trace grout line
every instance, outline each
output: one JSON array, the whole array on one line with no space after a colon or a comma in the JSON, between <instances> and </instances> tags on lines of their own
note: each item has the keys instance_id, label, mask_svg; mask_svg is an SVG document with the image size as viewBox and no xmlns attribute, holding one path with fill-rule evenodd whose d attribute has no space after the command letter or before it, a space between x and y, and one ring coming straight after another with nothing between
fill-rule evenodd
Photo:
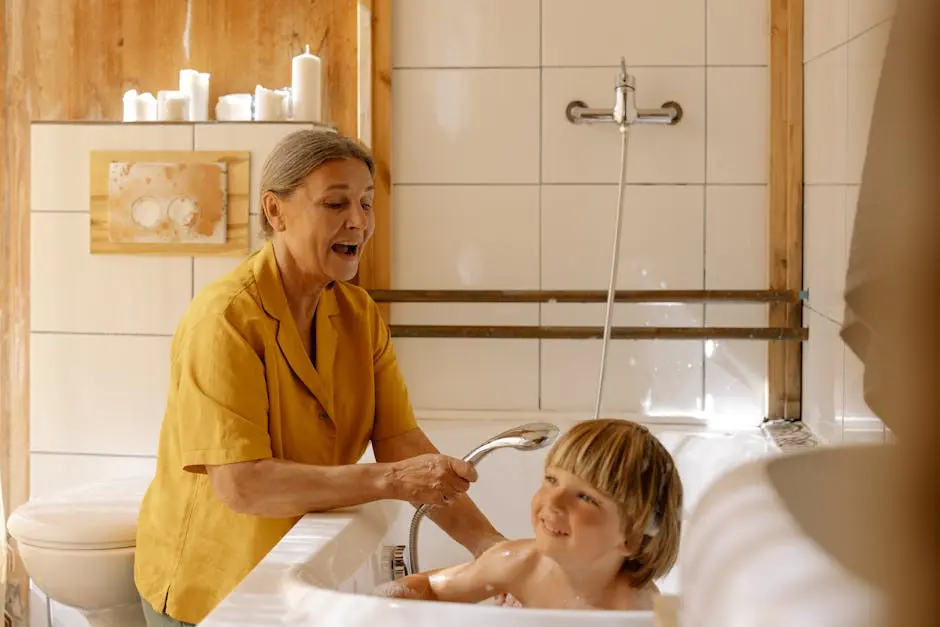
<instances>
[{"instance_id":1,"label":"grout line","mask_svg":"<svg viewBox=\"0 0 940 627\"><path fill-rule=\"evenodd\" d=\"M440 183L395 183L395 187L527 187L545 186L552 187L576 186L587 187L600 187L604 186L615 187L620 183L616 182L552 182L530 183L483 183L479 182L467 183L452 183L442 182ZM699 182L628 182L626 187L703 187L707 184L701 181ZM737 183L732 182L725 183L708 183L709 187L767 187L769 183L763 182ZM840 186L844 184L817 184L819 185ZM858 187L858 184L846 185Z\"/></svg>"},{"instance_id":2,"label":"grout line","mask_svg":"<svg viewBox=\"0 0 940 627\"><path fill-rule=\"evenodd\" d=\"M593 69L619 69L619 65L600 64L602 65L567 65L533 66L527 65L505 66L402 66L393 68L394 71L416 71L429 70L433 71L452 70L484 71L491 70L555 70L582 69L586 70ZM718 64L710 66L706 64L680 64L658 65L630 65L630 69L684 69L708 67L721 68L768 68L769 64Z\"/></svg>"},{"instance_id":3,"label":"grout line","mask_svg":"<svg viewBox=\"0 0 940 627\"><path fill-rule=\"evenodd\" d=\"M130 454L104 453L77 452L65 451L31 450L30 455L70 456L75 457L93 457L116 458L156 459L156 455Z\"/></svg>"},{"instance_id":4,"label":"grout line","mask_svg":"<svg viewBox=\"0 0 940 627\"><path fill-rule=\"evenodd\" d=\"M707 220L708 214L707 190L709 181L708 174L708 64L708 0L704 1L705 16L704 25L705 34L704 39L705 43L704 58L705 62L704 75L704 90L703 117L705 121L703 129L704 159L704 167L703 178L705 183L702 187L703 211L702 224L703 228L702 269L702 283L703 289L707 289L707 246L708 224ZM701 341L701 395L702 403L701 410L705 410L707 391L707 360L706 341ZM708 303L702 303L702 322L703 326L707 325Z\"/></svg>"},{"instance_id":5,"label":"grout line","mask_svg":"<svg viewBox=\"0 0 940 627\"><path fill-rule=\"evenodd\" d=\"M96 332L74 331L42 330L31 329L30 334L35 335L81 336L110 337L130 337L153 338L172 338L173 334L125 332Z\"/></svg>"},{"instance_id":6,"label":"grout line","mask_svg":"<svg viewBox=\"0 0 940 627\"><path fill-rule=\"evenodd\" d=\"M539 128L538 143L538 177L539 181L538 194L538 205L539 209L538 220L539 235L538 240L538 288L542 290L543 254L543 164L544 159L542 138L544 130L543 91L544 72L542 67L543 61L543 44L542 40L543 24L543 6L544 0L539 0L538 33L539 86L538 91ZM539 340L538 344L537 385L537 406L539 410L543 410L542 389L543 340ZM539 302L538 311L538 322L541 327L543 323L543 304Z\"/></svg>"}]
</instances>

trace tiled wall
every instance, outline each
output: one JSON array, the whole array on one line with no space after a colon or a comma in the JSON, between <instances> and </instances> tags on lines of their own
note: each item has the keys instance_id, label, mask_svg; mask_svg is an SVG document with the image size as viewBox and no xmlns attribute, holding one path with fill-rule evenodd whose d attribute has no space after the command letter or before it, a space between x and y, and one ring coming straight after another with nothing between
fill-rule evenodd
<instances>
[{"instance_id":1,"label":"tiled wall","mask_svg":"<svg viewBox=\"0 0 940 627\"><path fill-rule=\"evenodd\" d=\"M31 130L31 352L30 369L31 493L35 495L101 477L152 471L169 375L168 356L171 334L195 291L237 264L240 258L204 258L91 255L89 251L89 152L93 150L247 150L251 152L252 243L258 246L258 188L262 161L276 142L290 131L310 125L288 124L128 125L112 124L35 124Z\"/></svg>"},{"instance_id":2,"label":"tiled wall","mask_svg":"<svg viewBox=\"0 0 940 627\"><path fill-rule=\"evenodd\" d=\"M810 329L810 340L804 352L803 417L815 432L829 442L883 439L884 426L867 408L862 397L862 365L853 353L845 347L839 335L844 313L843 295L849 246L867 144L868 130L893 10L894 0L830 0L805 2L805 146L804 283L810 294L804 318Z\"/></svg>"},{"instance_id":3,"label":"tiled wall","mask_svg":"<svg viewBox=\"0 0 940 627\"><path fill-rule=\"evenodd\" d=\"M637 127L631 132L624 230L618 276L620 289L765 289L769 98L769 1L763 0L471 0L395 0L393 18L393 194L393 287L419 289L607 289L619 169L619 134L613 126L574 126L564 118L567 102L580 99L595 107L610 107L620 56L637 79L637 106L655 107L674 99L684 107L684 119L675 127ZM416 406L450 410L548 410L586 414L593 409L600 352L600 341L419 339L396 341ZM703 410L754 425L765 415L766 344L760 342L620 341L611 350L605 408L610 412L699 417ZM602 325L604 305L470 305L394 305L393 322L404 324L543 325ZM682 326L767 326L765 306L620 306L614 324Z\"/></svg>"}]
</instances>

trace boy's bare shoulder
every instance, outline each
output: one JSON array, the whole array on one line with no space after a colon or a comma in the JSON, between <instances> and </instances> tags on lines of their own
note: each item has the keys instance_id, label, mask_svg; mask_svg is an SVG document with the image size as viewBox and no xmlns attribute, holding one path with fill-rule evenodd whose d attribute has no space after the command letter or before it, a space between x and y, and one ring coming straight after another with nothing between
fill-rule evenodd
<instances>
[{"instance_id":1,"label":"boy's bare shoulder","mask_svg":"<svg viewBox=\"0 0 940 627\"><path fill-rule=\"evenodd\" d=\"M508 578L515 578L530 570L539 562L540 555L535 546L534 540L530 539L510 540L495 544L486 551L481 557L487 568L498 569L499 573Z\"/></svg>"}]
</instances>

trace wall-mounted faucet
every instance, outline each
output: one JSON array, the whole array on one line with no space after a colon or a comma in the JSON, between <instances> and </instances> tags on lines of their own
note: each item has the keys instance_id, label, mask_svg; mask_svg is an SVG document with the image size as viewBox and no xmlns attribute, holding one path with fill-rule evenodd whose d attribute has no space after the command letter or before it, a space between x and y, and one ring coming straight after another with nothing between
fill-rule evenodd
<instances>
[{"instance_id":1,"label":"wall-mounted faucet","mask_svg":"<svg viewBox=\"0 0 940 627\"><path fill-rule=\"evenodd\" d=\"M625 59L621 58L620 70L615 83L615 100L612 109L597 109L588 107L583 101L571 101L566 108L566 117L573 124L584 124L611 123L621 126L630 126L634 124L651 124L674 125L682 119L682 108L678 103L671 101L664 103L659 109L637 109L635 102L636 79L627 72Z\"/></svg>"}]
</instances>

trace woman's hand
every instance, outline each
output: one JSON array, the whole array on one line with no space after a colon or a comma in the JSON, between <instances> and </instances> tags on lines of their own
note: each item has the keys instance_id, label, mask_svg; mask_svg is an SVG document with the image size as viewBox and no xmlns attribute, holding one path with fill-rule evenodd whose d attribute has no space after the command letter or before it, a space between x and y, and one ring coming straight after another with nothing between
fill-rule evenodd
<instances>
[{"instance_id":1,"label":"woman's hand","mask_svg":"<svg viewBox=\"0 0 940 627\"><path fill-rule=\"evenodd\" d=\"M477 480L477 470L468 462L440 454L425 454L395 462L391 466L390 489L394 498L417 504L446 505L468 490L471 483Z\"/></svg>"}]
</instances>

